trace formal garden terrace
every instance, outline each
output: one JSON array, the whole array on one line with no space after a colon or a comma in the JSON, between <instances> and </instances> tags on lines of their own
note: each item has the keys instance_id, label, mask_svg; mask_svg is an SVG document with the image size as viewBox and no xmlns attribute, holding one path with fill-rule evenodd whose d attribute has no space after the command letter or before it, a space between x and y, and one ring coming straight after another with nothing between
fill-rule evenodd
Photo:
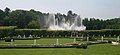
<instances>
[{"instance_id":1,"label":"formal garden terrace","mask_svg":"<svg viewBox=\"0 0 120 55\"><path fill-rule=\"evenodd\" d=\"M79 31L63 30L55 30L39 29L17 29L17 27L13 26L5 26L5 29L3 26L1 27L0 28L1 31L0 32L1 36L0 34L1 43L0 41L1 47L6 47L4 48L9 47L57 47L55 46L60 47L75 47L79 46L80 47L85 45L86 46L88 45L102 43L112 43L112 41L116 41L120 42L119 41L120 30L118 29L111 29L95 30L87 30ZM82 45L83 43L84 45Z\"/></svg>"},{"instance_id":2,"label":"formal garden terrace","mask_svg":"<svg viewBox=\"0 0 120 55\"><path fill-rule=\"evenodd\" d=\"M62 30L55 30L39 29L19 29L15 26L3 26L1 27L0 28L0 55L7 55L9 54L14 55L18 54L27 55L31 55L29 54L36 55L43 54L48 55L58 55L56 54L65 55L79 55L77 54L86 55L119 55L120 48L119 43L120 30L118 29L110 29L94 30L88 30L80 31ZM54 51L54 54L53 53ZM13 54L14 53L16 54ZM23 53L25 54L22 54Z\"/></svg>"},{"instance_id":3,"label":"formal garden terrace","mask_svg":"<svg viewBox=\"0 0 120 55\"><path fill-rule=\"evenodd\" d=\"M92 0L45 0L1 0L0 3L0 55L120 55L120 0Z\"/></svg>"}]
</instances>

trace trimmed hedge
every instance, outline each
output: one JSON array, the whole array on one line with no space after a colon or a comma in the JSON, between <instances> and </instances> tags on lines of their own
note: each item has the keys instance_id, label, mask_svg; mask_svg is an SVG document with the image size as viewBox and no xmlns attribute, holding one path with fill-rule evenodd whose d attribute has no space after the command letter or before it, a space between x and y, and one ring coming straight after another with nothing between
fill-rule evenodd
<instances>
[{"instance_id":1,"label":"trimmed hedge","mask_svg":"<svg viewBox=\"0 0 120 55\"><path fill-rule=\"evenodd\" d=\"M71 36L71 31L61 31L63 30L59 31L54 31L48 30L34 29L16 29L15 32L15 36L21 35L24 36L22 35L29 36L30 35L44 37L66 37Z\"/></svg>"},{"instance_id":2,"label":"trimmed hedge","mask_svg":"<svg viewBox=\"0 0 120 55\"><path fill-rule=\"evenodd\" d=\"M99 37L104 36L108 37L109 36L113 37L118 36L120 35L120 29L110 29L96 30L91 30L77 31L63 30L65 31L61 30L57 30L59 31L52 30L38 29L17 29L14 28L10 29L0 29L0 38L11 36L10 37L16 36L17 37L19 35L23 36L26 35L24 36L29 37L29 35L32 35L33 37L37 37L35 36L40 37L51 37L49 38L54 37L52 38L58 37L56 38L61 37L65 37L63 38L67 37L65 38L70 37L73 36L71 37L81 36L79 37L83 36L84 37L89 36L89 37L93 36L97 37L95 36Z\"/></svg>"},{"instance_id":3,"label":"trimmed hedge","mask_svg":"<svg viewBox=\"0 0 120 55\"><path fill-rule=\"evenodd\" d=\"M110 37L116 36L120 36L120 29L103 29L101 30L88 30L82 31L82 35L83 34L86 36L90 35L88 36L94 36L92 35L97 36L112 36Z\"/></svg>"},{"instance_id":4,"label":"trimmed hedge","mask_svg":"<svg viewBox=\"0 0 120 55\"><path fill-rule=\"evenodd\" d=\"M5 37L9 37L14 36L14 31L16 27L17 26L0 26L0 39Z\"/></svg>"},{"instance_id":5,"label":"trimmed hedge","mask_svg":"<svg viewBox=\"0 0 120 55\"><path fill-rule=\"evenodd\" d=\"M115 36L119 36L120 34L120 29L115 30L117 29L112 29L98 30L92 30L78 31L70 31L64 30L66 31L61 30L55 31L48 30L34 29L17 29L15 30L16 36L19 35L24 35L29 36L31 34L32 35L36 35L42 37L71 37L72 34L73 37L78 35L79 36L94 36L92 35L97 36L111 36L111 37Z\"/></svg>"}]
</instances>

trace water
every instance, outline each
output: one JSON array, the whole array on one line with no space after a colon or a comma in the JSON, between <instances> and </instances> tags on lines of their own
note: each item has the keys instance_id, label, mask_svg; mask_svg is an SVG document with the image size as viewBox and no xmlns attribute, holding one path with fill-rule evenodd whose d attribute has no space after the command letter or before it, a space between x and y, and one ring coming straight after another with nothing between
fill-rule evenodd
<instances>
[{"instance_id":1,"label":"water","mask_svg":"<svg viewBox=\"0 0 120 55\"><path fill-rule=\"evenodd\" d=\"M117 38L117 41L119 41L119 35Z\"/></svg>"},{"instance_id":2,"label":"water","mask_svg":"<svg viewBox=\"0 0 120 55\"><path fill-rule=\"evenodd\" d=\"M80 15L77 16L73 19L75 20L72 20L66 21L64 17L63 17L61 22L58 22L58 19L56 19L54 14L49 14L48 20L46 22L48 26L48 29L51 30L76 30L81 31L82 30L86 30L86 28L82 23L82 18L81 20ZM80 25L77 24L80 23Z\"/></svg>"},{"instance_id":3,"label":"water","mask_svg":"<svg viewBox=\"0 0 120 55\"><path fill-rule=\"evenodd\" d=\"M11 46L13 43L13 39L11 39Z\"/></svg>"},{"instance_id":4,"label":"water","mask_svg":"<svg viewBox=\"0 0 120 55\"><path fill-rule=\"evenodd\" d=\"M104 39L103 35L101 38L102 42Z\"/></svg>"},{"instance_id":5,"label":"water","mask_svg":"<svg viewBox=\"0 0 120 55\"><path fill-rule=\"evenodd\" d=\"M58 45L59 44L59 40L57 38L56 44Z\"/></svg>"},{"instance_id":6,"label":"water","mask_svg":"<svg viewBox=\"0 0 120 55\"><path fill-rule=\"evenodd\" d=\"M87 41L89 41L89 37L87 37Z\"/></svg>"},{"instance_id":7,"label":"water","mask_svg":"<svg viewBox=\"0 0 120 55\"><path fill-rule=\"evenodd\" d=\"M34 46L36 43L36 39L34 39Z\"/></svg>"},{"instance_id":8,"label":"water","mask_svg":"<svg viewBox=\"0 0 120 55\"><path fill-rule=\"evenodd\" d=\"M76 42L76 38L74 38L74 44Z\"/></svg>"}]
</instances>

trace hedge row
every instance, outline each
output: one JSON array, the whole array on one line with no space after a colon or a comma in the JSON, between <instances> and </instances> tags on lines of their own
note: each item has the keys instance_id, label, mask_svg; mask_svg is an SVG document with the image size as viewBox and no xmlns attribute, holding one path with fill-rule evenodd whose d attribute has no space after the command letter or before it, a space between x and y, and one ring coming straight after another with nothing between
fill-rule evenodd
<instances>
[{"instance_id":1,"label":"hedge row","mask_svg":"<svg viewBox=\"0 0 120 55\"><path fill-rule=\"evenodd\" d=\"M113 37L116 36L120 36L120 29L104 29L102 30L90 30L82 31L81 33L87 36L94 36L92 35L97 36L104 36L111 37L109 36Z\"/></svg>"},{"instance_id":2,"label":"hedge row","mask_svg":"<svg viewBox=\"0 0 120 55\"><path fill-rule=\"evenodd\" d=\"M12 36L15 36L13 34L16 27L17 26L0 26L0 38Z\"/></svg>"},{"instance_id":3,"label":"hedge row","mask_svg":"<svg viewBox=\"0 0 120 55\"><path fill-rule=\"evenodd\" d=\"M120 29L112 29L98 30L92 30L78 31L68 31L66 30L62 31L64 30L55 31L51 30L39 29L17 29L13 28L11 29L0 29L0 38L6 37L11 36L9 37L18 36L19 35L23 37L25 35L27 37L29 37L31 34L33 37L37 37L35 36L40 37L65 37L78 36L85 36L83 37L90 36L107 36L105 37L112 36L110 37L119 36L120 34Z\"/></svg>"},{"instance_id":4,"label":"hedge row","mask_svg":"<svg viewBox=\"0 0 120 55\"><path fill-rule=\"evenodd\" d=\"M48 37L65 37L66 35L66 37L70 36L72 31L56 31L44 30L34 29L36 30L31 29L27 30L28 29L16 29L15 32L15 36L20 35L24 36L23 35L27 36L31 35L35 36Z\"/></svg>"}]
</instances>

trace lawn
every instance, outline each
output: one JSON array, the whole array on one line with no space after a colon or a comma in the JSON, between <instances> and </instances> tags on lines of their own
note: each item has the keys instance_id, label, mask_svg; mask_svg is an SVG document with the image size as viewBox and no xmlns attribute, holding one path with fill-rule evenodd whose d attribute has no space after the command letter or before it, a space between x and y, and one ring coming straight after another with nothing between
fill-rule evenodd
<instances>
[{"instance_id":1,"label":"lawn","mask_svg":"<svg viewBox=\"0 0 120 55\"><path fill-rule=\"evenodd\" d=\"M63 44L73 42L74 40L69 38L40 38L42 39L37 39L36 43L39 44L56 44L57 40L58 39L59 40L59 44ZM14 40L16 41L12 43L14 44L33 44L34 42L34 40ZM9 42L1 41L0 44L11 44L11 42Z\"/></svg>"},{"instance_id":2,"label":"lawn","mask_svg":"<svg viewBox=\"0 0 120 55\"><path fill-rule=\"evenodd\" d=\"M105 44L98 44L96 45L89 45L87 49L77 48L35 48L23 49L25 48L17 49L0 49L0 55L120 55L120 45ZM56 44L56 42L57 38L40 38L42 39L38 39L37 42L37 44ZM15 40L16 41L12 43L14 44L33 44L33 40ZM59 43L61 44L73 42L75 40L68 38L58 38L59 39ZM10 44L10 42L8 42L0 41L0 44Z\"/></svg>"},{"instance_id":3,"label":"lawn","mask_svg":"<svg viewBox=\"0 0 120 55\"><path fill-rule=\"evenodd\" d=\"M105 44L98 44L96 45L88 45L90 46L86 49L83 49L79 48L81 49L77 48L79 49L75 48L36 48L32 49L34 48L30 49L0 49L0 55L120 55L120 45Z\"/></svg>"}]
</instances>

